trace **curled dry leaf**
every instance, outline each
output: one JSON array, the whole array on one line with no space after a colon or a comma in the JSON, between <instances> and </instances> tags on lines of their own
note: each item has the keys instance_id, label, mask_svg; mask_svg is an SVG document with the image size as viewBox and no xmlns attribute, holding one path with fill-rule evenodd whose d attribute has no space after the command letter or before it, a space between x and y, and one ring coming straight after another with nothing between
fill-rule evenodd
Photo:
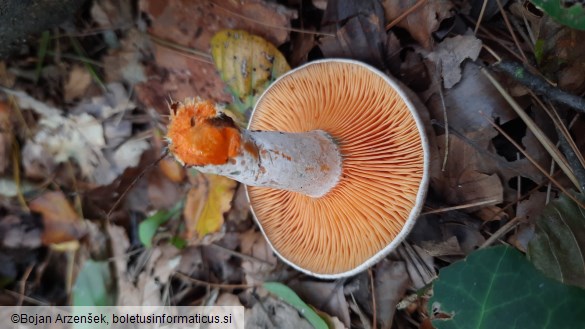
<instances>
[{"instance_id":1,"label":"curled dry leaf","mask_svg":"<svg viewBox=\"0 0 585 329\"><path fill-rule=\"evenodd\" d=\"M499 177L493 173L485 173L481 171L480 162L482 158L478 151L466 143L456 135L449 135L449 150L447 163L441 177L433 177L433 185L445 199L446 202L452 205L461 205L484 201L492 201L494 204L503 202L503 187ZM439 143L441 149L440 154L444 157L444 147Z\"/></svg>"},{"instance_id":2,"label":"curled dry leaf","mask_svg":"<svg viewBox=\"0 0 585 329\"><path fill-rule=\"evenodd\" d=\"M6 215L0 219L0 249L23 249L25 250L38 248L42 246L42 224L36 217L29 215L15 216L17 215Z\"/></svg>"},{"instance_id":3,"label":"curled dry leaf","mask_svg":"<svg viewBox=\"0 0 585 329\"><path fill-rule=\"evenodd\" d=\"M161 79L159 74L153 74L154 77L138 87L139 100L146 99L157 108L163 108L169 94L175 99L182 99L196 95L206 99L213 99L218 102L230 102L229 94L225 92L225 85L219 77L208 53L212 36L216 33L227 28L240 29L261 37L278 46L286 42L290 33L287 29L290 25L290 21L297 16L296 11L275 3L262 0L238 1L225 0L213 1L209 0L191 1L173 0L169 1L141 0L139 4L140 10L150 17L151 21L149 31L151 35L169 41L173 44L196 51L196 55L182 53L167 46L155 45L154 52L157 66L168 69L169 74ZM150 99L153 90L158 95L157 99Z\"/></svg>"},{"instance_id":4,"label":"curled dry leaf","mask_svg":"<svg viewBox=\"0 0 585 329\"><path fill-rule=\"evenodd\" d=\"M438 45L433 52L428 55L429 59L431 60L441 67L441 72L444 87L448 89L452 87L461 80L461 63L466 59L476 60L481 50L482 42L473 35L459 35L451 38L447 38L440 43Z\"/></svg>"},{"instance_id":5,"label":"curled dry leaf","mask_svg":"<svg viewBox=\"0 0 585 329\"><path fill-rule=\"evenodd\" d=\"M289 284L290 288L294 290L303 301L332 317L338 318L346 327L350 327L350 320L349 307L344 292L343 285L339 282L307 281L294 281Z\"/></svg>"},{"instance_id":6,"label":"curled dry leaf","mask_svg":"<svg viewBox=\"0 0 585 329\"><path fill-rule=\"evenodd\" d=\"M64 98L65 102L70 102L74 100L83 96L86 92L92 81L91 75L86 68L80 65L76 65L69 71L69 75L65 84L63 88Z\"/></svg>"},{"instance_id":7,"label":"curled dry leaf","mask_svg":"<svg viewBox=\"0 0 585 329\"><path fill-rule=\"evenodd\" d=\"M277 327L283 329L314 329L314 327L304 318L300 316L297 310L283 301L268 295L266 298L256 304L250 309L246 309L245 317L246 321L246 327L253 328L272 328Z\"/></svg>"},{"instance_id":8,"label":"curled dry leaf","mask_svg":"<svg viewBox=\"0 0 585 329\"><path fill-rule=\"evenodd\" d=\"M452 10L454 7L450 0L427 0L422 6L401 20L397 25L407 30L415 40L428 49L432 46L432 33L436 31L439 27L441 22L445 19L453 15ZM385 12L386 20L390 22L397 18L417 3L417 0L398 1L392 0L384 0L382 4Z\"/></svg>"},{"instance_id":9,"label":"curled dry leaf","mask_svg":"<svg viewBox=\"0 0 585 329\"><path fill-rule=\"evenodd\" d=\"M240 248L242 253L254 257L260 261L256 261L245 259L242 263L242 268L245 274L245 282L250 285L260 284L265 281L262 279L270 272L273 270L277 263L277 259L267 241L261 233L253 229L240 234L241 241Z\"/></svg>"},{"instance_id":10,"label":"curled dry leaf","mask_svg":"<svg viewBox=\"0 0 585 329\"><path fill-rule=\"evenodd\" d=\"M409 276L405 263L400 261L392 261L385 259L376 265L376 269L374 283L377 319L383 329L388 329L392 327L393 320L397 305L404 296L410 284Z\"/></svg>"},{"instance_id":11,"label":"curled dry leaf","mask_svg":"<svg viewBox=\"0 0 585 329\"><path fill-rule=\"evenodd\" d=\"M386 48L386 34L384 28L384 13L379 1L375 0L349 1L330 1L327 7L322 20L322 31L334 34L334 36L325 36L320 39L320 48L326 57L333 57L350 58L366 62L377 67L383 67Z\"/></svg>"},{"instance_id":12,"label":"curled dry leaf","mask_svg":"<svg viewBox=\"0 0 585 329\"><path fill-rule=\"evenodd\" d=\"M10 108L9 104L5 102L0 100L0 175L9 167L12 149L13 132L10 112Z\"/></svg>"},{"instance_id":13,"label":"curled dry leaf","mask_svg":"<svg viewBox=\"0 0 585 329\"><path fill-rule=\"evenodd\" d=\"M175 159L165 158L159 163L159 167L162 173L170 180L175 183L180 183L185 179L186 175L185 170Z\"/></svg>"},{"instance_id":14,"label":"curled dry leaf","mask_svg":"<svg viewBox=\"0 0 585 329\"><path fill-rule=\"evenodd\" d=\"M27 176L35 178L45 178L54 174L57 165L73 159L78 164L83 176L89 178L92 183L99 185L107 185L111 183L127 168L137 166L143 151L150 146L145 140L131 140L124 142L124 138L107 139L104 130L104 124L113 124L109 121L103 123L95 117L105 120L117 113L132 109L135 105L129 101L124 89L118 85L107 86L114 93L97 97L76 107L74 114L64 116L61 110L54 108L36 100L24 92L4 91L15 96L21 108L34 110L41 117L38 126L38 130L32 138L26 142L22 153L23 163ZM121 144L111 145L114 141Z\"/></svg>"},{"instance_id":15,"label":"curled dry leaf","mask_svg":"<svg viewBox=\"0 0 585 329\"><path fill-rule=\"evenodd\" d=\"M84 222L74 210L70 203L62 192L58 191L54 192L47 192L32 201L28 206L32 211L40 213L42 216L44 228L42 236L42 241L44 245L56 244L71 241L78 240L86 234L86 228Z\"/></svg>"}]
</instances>

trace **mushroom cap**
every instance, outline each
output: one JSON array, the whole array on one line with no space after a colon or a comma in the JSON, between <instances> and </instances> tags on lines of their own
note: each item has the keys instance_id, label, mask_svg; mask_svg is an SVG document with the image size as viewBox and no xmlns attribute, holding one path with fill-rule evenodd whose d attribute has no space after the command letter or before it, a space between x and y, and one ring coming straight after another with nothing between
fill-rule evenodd
<instances>
[{"instance_id":1,"label":"mushroom cap","mask_svg":"<svg viewBox=\"0 0 585 329\"><path fill-rule=\"evenodd\" d=\"M294 192L269 188L248 186L247 191L254 217L274 251L286 262L301 271L320 278L337 278L355 274L367 268L392 251L409 233L424 203L429 173L429 151L423 123L405 90L395 81L371 66L353 60L329 59L309 63L283 75L268 88L256 104L249 126L251 130L302 132L320 129L330 134L339 145L343 161L340 182L323 197L315 198Z\"/></svg>"}]
</instances>

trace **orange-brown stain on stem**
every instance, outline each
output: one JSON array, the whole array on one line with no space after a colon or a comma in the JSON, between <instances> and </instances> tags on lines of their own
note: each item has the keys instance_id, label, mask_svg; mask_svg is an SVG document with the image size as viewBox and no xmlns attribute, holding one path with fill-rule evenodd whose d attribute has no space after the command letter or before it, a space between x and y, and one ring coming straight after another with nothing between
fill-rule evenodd
<instances>
[{"instance_id":1,"label":"orange-brown stain on stem","mask_svg":"<svg viewBox=\"0 0 585 329\"><path fill-rule=\"evenodd\" d=\"M187 100L183 102L175 103L171 106L171 119L168 126L167 137L170 141L169 149L176 159L186 165L196 166L225 164L229 159L236 156L240 152L241 140L240 132L235 125L225 124L218 124L218 112L212 102Z\"/></svg>"}]
</instances>

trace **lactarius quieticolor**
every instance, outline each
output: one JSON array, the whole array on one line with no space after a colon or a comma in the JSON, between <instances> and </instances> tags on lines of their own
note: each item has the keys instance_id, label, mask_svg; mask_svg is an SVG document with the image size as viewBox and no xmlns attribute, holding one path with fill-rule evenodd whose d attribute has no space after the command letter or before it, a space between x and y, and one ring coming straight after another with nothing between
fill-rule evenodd
<instances>
[{"instance_id":1,"label":"lactarius quieticolor","mask_svg":"<svg viewBox=\"0 0 585 329\"><path fill-rule=\"evenodd\" d=\"M429 174L429 152L423 123L416 111L409 93L395 81L374 68L356 61L335 59L312 62L289 72L272 84L259 99L251 118L248 130L240 129L212 103L203 101L189 101L173 104L168 134L170 152L184 165L195 166L199 171L227 176L246 184L252 209L257 222L276 254L296 269L321 278L336 278L354 274L365 269L392 251L408 234L423 205Z\"/></svg>"}]
</instances>

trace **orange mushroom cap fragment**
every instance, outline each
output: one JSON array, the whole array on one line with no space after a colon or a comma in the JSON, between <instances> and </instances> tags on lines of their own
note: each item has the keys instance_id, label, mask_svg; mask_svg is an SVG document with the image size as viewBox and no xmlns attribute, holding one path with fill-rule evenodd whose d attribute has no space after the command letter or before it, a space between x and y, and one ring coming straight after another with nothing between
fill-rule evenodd
<instances>
[{"instance_id":1,"label":"orange mushroom cap fragment","mask_svg":"<svg viewBox=\"0 0 585 329\"><path fill-rule=\"evenodd\" d=\"M240 149L241 140L239 130L232 119L218 112L214 104L209 101L199 101L188 99L183 102L176 102L171 105L171 118L166 137L170 142L169 149L176 159L184 165L196 166L225 164L230 158L236 156Z\"/></svg>"},{"instance_id":2,"label":"orange mushroom cap fragment","mask_svg":"<svg viewBox=\"0 0 585 329\"><path fill-rule=\"evenodd\" d=\"M342 158L342 173L339 183L323 197L314 198L300 193L263 187L248 186L248 194L256 220L276 253L293 267L318 277L333 278L351 275L367 268L396 247L408 234L423 204L428 180L428 148L423 124L406 92L393 80L366 64L349 60L324 60L310 63L294 70L281 77L262 95L255 108L249 126L251 130L298 132L322 130L330 134L339 145Z\"/></svg>"}]
</instances>

